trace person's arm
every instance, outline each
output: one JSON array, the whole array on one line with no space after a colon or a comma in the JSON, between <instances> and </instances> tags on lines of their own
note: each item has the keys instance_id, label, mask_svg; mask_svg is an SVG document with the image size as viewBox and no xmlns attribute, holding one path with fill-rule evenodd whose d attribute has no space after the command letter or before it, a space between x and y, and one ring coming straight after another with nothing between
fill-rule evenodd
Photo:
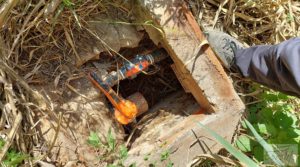
<instances>
[{"instance_id":1,"label":"person's arm","mask_svg":"<svg viewBox=\"0 0 300 167\"><path fill-rule=\"evenodd\" d=\"M292 95L300 97L300 38L293 38L276 45L265 45L255 46L245 49L239 50L236 52L235 63L240 70L243 76L248 77L257 82L279 91Z\"/></svg>"}]
</instances>

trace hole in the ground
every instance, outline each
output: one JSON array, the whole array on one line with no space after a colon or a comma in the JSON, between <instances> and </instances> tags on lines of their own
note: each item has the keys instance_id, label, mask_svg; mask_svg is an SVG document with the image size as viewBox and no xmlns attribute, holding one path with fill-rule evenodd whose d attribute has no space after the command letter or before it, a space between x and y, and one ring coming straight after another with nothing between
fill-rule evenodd
<instances>
[{"instance_id":1,"label":"hole in the ground","mask_svg":"<svg viewBox=\"0 0 300 167\"><path fill-rule=\"evenodd\" d=\"M113 88L117 93L117 90L122 97L127 98L131 95L137 92L141 93L146 100L150 109L160 102L161 102L166 98L174 93L183 89L175 74L170 65L174 63L169 56L168 58L162 61L155 64L154 66L150 66L146 73L146 74L141 73L134 78L120 81L119 85L115 85ZM125 132L129 135L134 127L134 126L130 125L128 126L124 126ZM147 112L136 118L137 123L138 121L148 114ZM139 136L137 132L134 137Z\"/></svg>"},{"instance_id":2,"label":"hole in the ground","mask_svg":"<svg viewBox=\"0 0 300 167\"><path fill-rule=\"evenodd\" d=\"M168 57L149 66L144 72L137 75L132 75L135 77L131 77L118 81L120 82L113 86L113 90L121 96L126 99L132 95L138 92L144 97L147 102L149 110L145 113L140 115L136 118L137 122L144 122L144 118L148 119L147 117L153 114L159 115L160 112L153 113L148 111L158 111L162 108L156 109L158 105L163 108L164 112L172 115L171 120L163 121L167 123L168 121L171 124L184 118L187 114L191 114L197 111L193 110L199 106L195 101L192 96L184 93L183 89L174 72L171 66L174 63L169 55ZM145 55L150 54L157 50L167 53L163 49L159 48L146 36L140 43L139 47L135 48L125 48L121 49L120 53L128 60L132 60L138 55L145 57ZM111 66L105 70L108 72L117 71L121 69L127 63L124 59L118 56L114 58L108 55L102 54L102 61L107 62L113 62ZM130 134L132 130L137 124L133 123L123 127L126 133ZM167 103L163 103L166 99L169 99ZM139 133L135 132L135 137L138 136ZM113 109L111 104L110 103L111 109ZM186 113L185 110L190 110ZM169 100L171 96L172 100ZM177 105L173 104L177 103ZM189 109L186 108L193 108Z\"/></svg>"},{"instance_id":3,"label":"hole in the ground","mask_svg":"<svg viewBox=\"0 0 300 167\"><path fill-rule=\"evenodd\" d=\"M125 98L137 92L141 93L145 98L150 108L170 94L182 89L182 88L171 67L172 61L170 57L150 67L145 74L140 74L136 76L136 77L132 79L128 79L120 81L119 85L114 86L115 91L119 90L119 93Z\"/></svg>"},{"instance_id":4,"label":"hole in the ground","mask_svg":"<svg viewBox=\"0 0 300 167\"><path fill-rule=\"evenodd\" d=\"M170 65L174 63L169 56L167 58L152 65L143 73L140 74L133 78L122 80L119 84L114 86L113 89L118 92L125 98L137 92L141 93L145 98L150 108L168 95L182 89L181 85L178 80ZM136 55L143 55L154 51L159 49L146 34L142 41L140 42L139 47L129 49L125 48L120 51L120 53L130 60Z\"/></svg>"}]
</instances>

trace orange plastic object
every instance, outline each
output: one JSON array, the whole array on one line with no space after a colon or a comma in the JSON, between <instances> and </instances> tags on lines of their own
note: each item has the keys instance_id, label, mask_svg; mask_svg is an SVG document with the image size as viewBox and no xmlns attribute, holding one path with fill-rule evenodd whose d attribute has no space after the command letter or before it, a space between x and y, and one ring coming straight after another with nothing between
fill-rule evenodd
<instances>
[{"instance_id":1,"label":"orange plastic object","mask_svg":"<svg viewBox=\"0 0 300 167\"><path fill-rule=\"evenodd\" d=\"M124 125L126 125L130 123L130 121L131 123L133 119L130 119L125 116L120 112L116 109L114 111L114 115L118 122Z\"/></svg>"},{"instance_id":2,"label":"orange plastic object","mask_svg":"<svg viewBox=\"0 0 300 167\"><path fill-rule=\"evenodd\" d=\"M102 87L89 73L89 78L96 87L102 92L103 92L115 108L115 110L114 114L117 120L122 124L127 124L131 122L135 119L139 112L142 113L148 110L148 106L147 102L143 96L139 93L137 93L133 94L130 98L132 99L127 100L117 95L115 91L110 87L107 85L103 84Z\"/></svg>"},{"instance_id":3,"label":"orange plastic object","mask_svg":"<svg viewBox=\"0 0 300 167\"><path fill-rule=\"evenodd\" d=\"M136 105L132 102L128 100L122 100L117 104L118 105L114 107L119 111L126 117L131 120L132 119L133 119L137 116L138 110Z\"/></svg>"}]
</instances>

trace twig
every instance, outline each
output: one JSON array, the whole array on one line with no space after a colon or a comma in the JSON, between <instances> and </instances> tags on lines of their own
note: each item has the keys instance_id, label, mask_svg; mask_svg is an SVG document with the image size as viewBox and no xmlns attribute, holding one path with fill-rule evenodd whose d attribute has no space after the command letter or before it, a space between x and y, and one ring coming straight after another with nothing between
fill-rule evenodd
<instances>
[{"instance_id":1,"label":"twig","mask_svg":"<svg viewBox=\"0 0 300 167\"><path fill-rule=\"evenodd\" d=\"M18 130L22 120L22 116L21 112L18 112L17 116L15 118L12 128L9 133L8 138L5 144L0 153L0 161L1 163L6 153L11 145L14 138L16 134L17 130Z\"/></svg>"},{"instance_id":2,"label":"twig","mask_svg":"<svg viewBox=\"0 0 300 167\"><path fill-rule=\"evenodd\" d=\"M55 134L53 138L50 146L48 152L50 153L54 146L58 136L60 129L62 121L62 114L60 111L59 115L59 119L58 124L55 130Z\"/></svg>"}]
</instances>

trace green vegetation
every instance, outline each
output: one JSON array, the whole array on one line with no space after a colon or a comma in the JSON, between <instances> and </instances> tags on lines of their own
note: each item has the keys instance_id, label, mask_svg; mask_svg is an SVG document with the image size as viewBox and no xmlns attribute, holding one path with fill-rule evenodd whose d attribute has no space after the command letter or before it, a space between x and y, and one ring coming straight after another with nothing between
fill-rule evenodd
<instances>
[{"instance_id":1,"label":"green vegetation","mask_svg":"<svg viewBox=\"0 0 300 167\"><path fill-rule=\"evenodd\" d=\"M149 153L144 156L144 161L148 161L149 157L150 157L151 153Z\"/></svg>"},{"instance_id":2,"label":"green vegetation","mask_svg":"<svg viewBox=\"0 0 300 167\"><path fill-rule=\"evenodd\" d=\"M29 156L20 152L17 152L17 151L13 149L9 149L7 152L3 161L1 164L1 166L14 167L16 167L20 165L25 160L29 158ZM2 149L5 144L5 141L2 139L0 139L0 149Z\"/></svg>"},{"instance_id":3,"label":"green vegetation","mask_svg":"<svg viewBox=\"0 0 300 167\"><path fill-rule=\"evenodd\" d=\"M298 151L300 139L299 117L300 116L296 114L296 110L299 105L298 99L284 94L272 91L265 91L257 97L263 101L256 104L249 106L248 111L248 118L249 122L246 121L242 121L242 126L246 133L238 137L236 141L236 146L242 151L252 156L256 160L260 162L266 161L266 157L270 151L268 152L264 146L261 141L265 142L272 146L273 150L278 156L278 158L285 164L291 163L296 164ZM274 157L269 155L269 156L273 163L279 165ZM257 134L263 138L260 141L257 137ZM253 129L247 125L253 125ZM294 156L296 158L290 159Z\"/></svg>"},{"instance_id":4,"label":"green vegetation","mask_svg":"<svg viewBox=\"0 0 300 167\"><path fill-rule=\"evenodd\" d=\"M74 4L71 0L63 0L62 3L63 5L69 8L73 8L75 6L75 2Z\"/></svg>"},{"instance_id":5,"label":"green vegetation","mask_svg":"<svg viewBox=\"0 0 300 167\"><path fill-rule=\"evenodd\" d=\"M164 161L168 160L167 164L165 165L168 167L173 167L174 163L170 160L170 151L168 150L166 150L162 152L160 156L160 158L161 162L165 162Z\"/></svg>"},{"instance_id":6,"label":"green vegetation","mask_svg":"<svg viewBox=\"0 0 300 167\"><path fill-rule=\"evenodd\" d=\"M111 130L112 129L110 129L107 136L108 147L109 151L114 151L116 146L116 142L115 138L112 133Z\"/></svg>"},{"instance_id":7,"label":"green vegetation","mask_svg":"<svg viewBox=\"0 0 300 167\"><path fill-rule=\"evenodd\" d=\"M169 150L166 150L162 152L161 155L161 159L160 157L161 161L164 161L168 159L170 155L170 154Z\"/></svg>"},{"instance_id":8,"label":"green vegetation","mask_svg":"<svg viewBox=\"0 0 300 167\"><path fill-rule=\"evenodd\" d=\"M197 122L197 125L203 128L210 134L221 144L222 144L225 149L241 162L247 166L256 167L260 166L246 155L241 152L230 143L223 138L215 132L201 123L199 122Z\"/></svg>"},{"instance_id":9,"label":"green vegetation","mask_svg":"<svg viewBox=\"0 0 300 167\"><path fill-rule=\"evenodd\" d=\"M107 164L107 167L124 167L124 162L128 157L128 150L126 146L124 145L117 145L116 140L114 136L111 131L109 129L106 140L107 143L103 143L97 133L92 131L89 136L87 140L87 143L91 146L96 149L105 149L106 151L102 157L99 158L104 162L107 162L107 160L112 159L115 161L112 163ZM160 158L161 162L166 162L166 166L169 167L173 167L173 163L170 159L170 152L169 150L165 150L160 154ZM149 161L148 160L152 153L148 153L144 158L145 161ZM134 164L129 165L129 167L136 167L136 163L132 163ZM156 162L152 162L149 166L155 166Z\"/></svg>"},{"instance_id":10,"label":"green vegetation","mask_svg":"<svg viewBox=\"0 0 300 167\"><path fill-rule=\"evenodd\" d=\"M87 141L88 143L89 144L94 147L97 148L99 148L103 146L103 144L101 142L99 137L96 132L90 132L90 136L89 136Z\"/></svg>"},{"instance_id":11,"label":"green vegetation","mask_svg":"<svg viewBox=\"0 0 300 167\"><path fill-rule=\"evenodd\" d=\"M106 145L102 143L97 133L92 131L89 136L87 141L88 143L89 144L95 148L104 148L109 152L114 152L116 147L116 140L111 131L111 128L108 132L107 138L106 139L107 143ZM125 148L121 147L123 149L123 153L124 153L124 149Z\"/></svg>"},{"instance_id":12,"label":"green vegetation","mask_svg":"<svg viewBox=\"0 0 300 167\"><path fill-rule=\"evenodd\" d=\"M21 163L22 165L22 162L28 158L29 158L29 156L22 153L16 151L12 149L10 149L6 154L5 158L3 162L4 166L12 167L16 167L20 165Z\"/></svg>"},{"instance_id":13,"label":"green vegetation","mask_svg":"<svg viewBox=\"0 0 300 167\"><path fill-rule=\"evenodd\" d=\"M87 143L96 149L104 149L106 150L105 154L101 157L100 157L105 163L107 160L108 159L113 159L114 161L114 163L110 164L110 163L106 166L109 167L124 167L124 161L127 159L128 155L128 151L127 147L123 145L117 146L116 141L116 140L110 129L108 132L106 140L107 143L106 144L102 143L100 138L97 134L96 132L90 132L90 134L87 140ZM130 167L134 167L136 166L135 164L131 164Z\"/></svg>"}]
</instances>

